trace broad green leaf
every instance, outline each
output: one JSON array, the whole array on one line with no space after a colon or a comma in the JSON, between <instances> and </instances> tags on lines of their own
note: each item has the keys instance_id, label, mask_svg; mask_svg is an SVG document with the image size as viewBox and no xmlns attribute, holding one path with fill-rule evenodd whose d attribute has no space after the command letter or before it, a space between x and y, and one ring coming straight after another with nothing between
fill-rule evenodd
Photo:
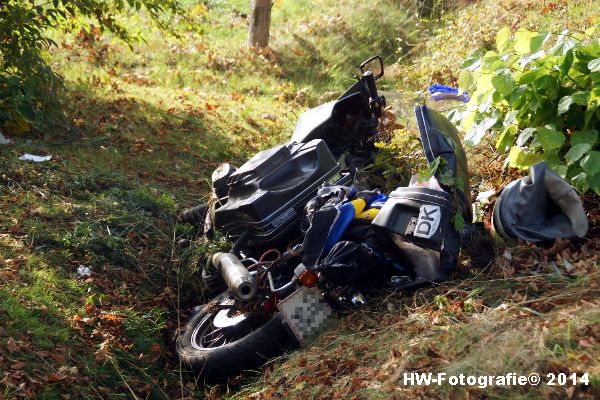
<instances>
[{"instance_id":1,"label":"broad green leaf","mask_svg":"<svg viewBox=\"0 0 600 400\"><path fill-rule=\"evenodd\" d=\"M455 181L452 169L446 169L444 172L438 175L438 178L441 184L447 186L451 187L455 185Z\"/></svg>"},{"instance_id":2,"label":"broad green leaf","mask_svg":"<svg viewBox=\"0 0 600 400\"><path fill-rule=\"evenodd\" d=\"M535 52L541 48L544 42L550 35L546 33L538 33L529 31L525 29L521 28L516 32L515 37L515 51L520 54L526 54L531 52Z\"/></svg>"},{"instance_id":3,"label":"broad green leaf","mask_svg":"<svg viewBox=\"0 0 600 400\"><path fill-rule=\"evenodd\" d=\"M534 96L527 102L526 106L533 114L534 115L536 114L541 105L541 100L542 100L539 95L534 92Z\"/></svg>"},{"instance_id":4,"label":"broad green leaf","mask_svg":"<svg viewBox=\"0 0 600 400\"><path fill-rule=\"evenodd\" d=\"M594 129L584 131L576 131L572 134L570 139L570 143L572 147L576 146L580 144L587 144L593 148L598 140L599 132Z\"/></svg>"},{"instance_id":5,"label":"broad green leaf","mask_svg":"<svg viewBox=\"0 0 600 400\"><path fill-rule=\"evenodd\" d=\"M486 113L489 111L492 104L492 97L491 92L487 92L489 93L484 93L478 98L479 104L478 108L476 109L481 113Z\"/></svg>"},{"instance_id":6,"label":"broad green leaf","mask_svg":"<svg viewBox=\"0 0 600 400\"><path fill-rule=\"evenodd\" d=\"M563 60L559 67L560 75L562 77L566 76L568 73L572 65L574 60L574 56L572 51L568 51L565 55Z\"/></svg>"},{"instance_id":7,"label":"broad green leaf","mask_svg":"<svg viewBox=\"0 0 600 400\"><path fill-rule=\"evenodd\" d=\"M566 179L570 180L574 177L582 172L584 172L579 163L577 163L570 166L569 165L568 173Z\"/></svg>"},{"instance_id":8,"label":"broad green leaf","mask_svg":"<svg viewBox=\"0 0 600 400\"><path fill-rule=\"evenodd\" d=\"M525 54L530 52L531 40L535 34L525 29L521 28L515 34L515 45L514 47L516 52L520 54Z\"/></svg>"},{"instance_id":9,"label":"broad green leaf","mask_svg":"<svg viewBox=\"0 0 600 400\"><path fill-rule=\"evenodd\" d=\"M581 193L584 193L588 191L589 187L588 178L586 172L582 172L577 175L571 179L571 182L575 188L575 189Z\"/></svg>"},{"instance_id":10,"label":"broad green leaf","mask_svg":"<svg viewBox=\"0 0 600 400\"><path fill-rule=\"evenodd\" d=\"M549 99L544 99L542 96L541 106L537 113L531 116L533 125L545 125L562 126L562 119L557 116L556 109L556 102L552 101L548 101Z\"/></svg>"},{"instance_id":11,"label":"broad green leaf","mask_svg":"<svg viewBox=\"0 0 600 400\"><path fill-rule=\"evenodd\" d=\"M541 160L541 156L538 154L528 152L524 149L513 145L509 153L508 160L511 167L522 169L526 169L533 165Z\"/></svg>"},{"instance_id":12,"label":"broad green leaf","mask_svg":"<svg viewBox=\"0 0 600 400\"><path fill-rule=\"evenodd\" d=\"M595 103L594 105L590 107L588 105L588 109L585 111L584 116L584 129L588 129L589 128L596 111L597 107Z\"/></svg>"},{"instance_id":13,"label":"broad green leaf","mask_svg":"<svg viewBox=\"0 0 600 400\"><path fill-rule=\"evenodd\" d=\"M476 83L475 78L473 75L473 73L466 70L462 70L459 74L458 83L460 88L465 91L470 91L475 84Z\"/></svg>"},{"instance_id":14,"label":"broad green leaf","mask_svg":"<svg viewBox=\"0 0 600 400\"><path fill-rule=\"evenodd\" d=\"M582 60L576 57L570 71L570 77L574 77L581 74L586 74L586 75L591 73L588 66L588 62Z\"/></svg>"},{"instance_id":15,"label":"broad green leaf","mask_svg":"<svg viewBox=\"0 0 600 400\"><path fill-rule=\"evenodd\" d=\"M518 137L516 142L518 146L524 146L527 142L537 130L536 128L526 128L521 131L521 132Z\"/></svg>"},{"instance_id":16,"label":"broad green leaf","mask_svg":"<svg viewBox=\"0 0 600 400\"><path fill-rule=\"evenodd\" d=\"M472 127L466 135L464 140L472 145L477 145L485 135L491 127L496 124L500 116L500 112L496 111L490 115L486 117L481 121L473 125Z\"/></svg>"},{"instance_id":17,"label":"broad green leaf","mask_svg":"<svg viewBox=\"0 0 600 400\"><path fill-rule=\"evenodd\" d=\"M600 151L592 151L584 157L581 161L580 165L588 175L595 175L600 173Z\"/></svg>"},{"instance_id":18,"label":"broad green leaf","mask_svg":"<svg viewBox=\"0 0 600 400\"><path fill-rule=\"evenodd\" d=\"M514 125L510 125L506 127L498 138L495 145L497 151L504 152L508 146L514 143L514 138L517 132L518 127Z\"/></svg>"},{"instance_id":19,"label":"broad green leaf","mask_svg":"<svg viewBox=\"0 0 600 400\"><path fill-rule=\"evenodd\" d=\"M533 92L525 85L520 85L509 97L507 100L510 107L518 111L518 116L520 117L524 115L527 110L522 106L529 101L529 98L533 97Z\"/></svg>"},{"instance_id":20,"label":"broad green leaf","mask_svg":"<svg viewBox=\"0 0 600 400\"><path fill-rule=\"evenodd\" d=\"M461 66L462 69L465 69L469 71L473 71L477 69L481 64L481 55L482 57L481 51L478 50L478 51L471 53L463 62Z\"/></svg>"},{"instance_id":21,"label":"broad green leaf","mask_svg":"<svg viewBox=\"0 0 600 400\"><path fill-rule=\"evenodd\" d=\"M538 140L545 151L548 151L560 148L564 144L565 140L565 136L562 132L551 129L544 127L540 127L542 128L538 128L538 132L535 138Z\"/></svg>"},{"instance_id":22,"label":"broad green leaf","mask_svg":"<svg viewBox=\"0 0 600 400\"><path fill-rule=\"evenodd\" d=\"M500 69L505 67L505 63L501 60L497 53L493 51L487 51L482 60L482 64L481 68L482 72L494 72Z\"/></svg>"},{"instance_id":23,"label":"broad green leaf","mask_svg":"<svg viewBox=\"0 0 600 400\"><path fill-rule=\"evenodd\" d=\"M556 81L556 78L548 74L543 74L533 81L532 85L535 90L541 91L550 87L553 86L554 81Z\"/></svg>"},{"instance_id":24,"label":"broad green leaf","mask_svg":"<svg viewBox=\"0 0 600 400\"><path fill-rule=\"evenodd\" d=\"M534 69L536 70L531 70L527 71L520 75L518 79L519 84L529 84L531 83L540 77L543 73L540 69Z\"/></svg>"},{"instance_id":25,"label":"broad green leaf","mask_svg":"<svg viewBox=\"0 0 600 400\"><path fill-rule=\"evenodd\" d=\"M593 88L590 93L590 97L587 106L589 107L598 105L600 98L600 86Z\"/></svg>"},{"instance_id":26,"label":"broad green leaf","mask_svg":"<svg viewBox=\"0 0 600 400\"><path fill-rule=\"evenodd\" d=\"M518 110L513 110L506 114L503 122L503 126L508 127L506 126L512 125L515 123L517 116L519 112ZM513 134L516 134L516 130L515 133Z\"/></svg>"},{"instance_id":27,"label":"broad green leaf","mask_svg":"<svg viewBox=\"0 0 600 400\"><path fill-rule=\"evenodd\" d=\"M436 173L439 167L441 161L441 157L436 157L432 163L429 166L431 173L432 176Z\"/></svg>"},{"instance_id":28,"label":"broad green leaf","mask_svg":"<svg viewBox=\"0 0 600 400\"><path fill-rule=\"evenodd\" d=\"M597 72L593 72L588 75L590 76L586 76L574 77L574 79L580 87L587 87L589 84L589 80L590 80L595 84L599 84L600 82L600 73L598 70Z\"/></svg>"},{"instance_id":29,"label":"broad green leaf","mask_svg":"<svg viewBox=\"0 0 600 400\"><path fill-rule=\"evenodd\" d=\"M575 50L575 54L578 60L580 60L586 63L589 70L590 69L598 67L595 63L597 59L599 58L588 51L586 51L588 50L581 47L583 46L578 46ZM592 66L588 65L592 62Z\"/></svg>"},{"instance_id":30,"label":"broad green leaf","mask_svg":"<svg viewBox=\"0 0 600 400\"><path fill-rule=\"evenodd\" d=\"M588 68L589 68L591 72L600 72L600 58L596 58L588 63Z\"/></svg>"},{"instance_id":31,"label":"broad green leaf","mask_svg":"<svg viewBox=\"0 0 600 400\"><path fill-rule=\"evenodd\" d=\"M556 76L548 74L544 74L534 81L532 85L534 89L534 93L536 92L539 94L545 94L548 99L552 100L557 97L560 84Z\"/></svg>"},{"instance_id":32,"label":"broad green leaf","mask_svg":"<svg viewBox=\"0 0 600 400\"><path fill-rule=\"evenodd\" d=\"M588 176L587 181L589 185L589 186L596 194L600 195L600 174L596 174L592 176Z\"/></svg>"},{"instance_id":33,"label":"broad green leaf","mask_svg":"<svg viewBox=\"0 0 600 400\"><path fill-rule=\"evenodd\" d=\"M595 32L597 28L597 25L592 25L592 26L584 31L584 34L588 36L592 36Z\"/></svg>"},{"instance_id":34,"label":"broad green leaf","mask_svg":"<svg viewBox=\"0 0 600 400\"><path fill-rule=\"evenodd\" d=\"M546 55L546 53L542 50L540 50L536 52L523 57L519 60L519 65L522 69L526 67L531 61L539 59Z\"/></svg>"},{"instance_id":35,"label":"broad green leaf","mask_svg":"<svg viewBox=\"0 0 600 400\"><path fill-rule=\"evenodd\" d=\"M482 94L487 95L488 91L493 89L492 81L491 83L492 78L491 74L480 74L478 78L477 79L477 91ZM475 92L474 95L475 97Z\"/></svg>"},{"instance_id":36,"label":"broad green leaf","mask_svg":"<svg viewBox=\"0 0 600 400\"><path fill-rule=\"evenodd\" d=\"M418 177L419 181L427 181L433 177L436 173L440 165L441 159L441 157L436 157L428 166L418 172Z\"/></svg>"},{"instance_id":37,"label":"broad green leaf","mask_svg":"<svg viewBox=\"0 0 600 400\"><path fill-rule=\"evenodd\" d=\"M580 105L587 105L590 97L590 91L578 91L572 94L572 102Z\"/></svg>"},{"instance_id":38,"label":"broad green leaf","mask_svg":"<svg viewBox=\"0 0 600 400\"><path fill-rule=\"evenodd\" d=\"M549 167L559 175L563 178L566 178L568 170L568 165L562 160L560 158L557 154L545 154L545 160Z\"/></svg>"},{"instance_id":39,"label":"broad green leaf","mask_svg":"<svg viewBox=\"0 0 600 400\"><path fill-rule=\"evenodd\" d=\"M568 165L572 165L580 159L591 150L591 146L587 143L581 143L576 145L569 149L565 156L565 160L567 161Z\"/></svg>"},{"instance_id":40,"label":"broad green leaf","mask_svg":"<svg viewBox=\"0 0 600 400\"><path fill-rule=\"evenodd\" d=\"M477 113L475 110L467 110L463 115L463 120L462 118L461 126L464 131L467 131L471 129L474 124L474 123Z\"/></svg>"},{"instance_id":41,"label":"broad green leaf","mask_svg":"<svg viewBox=\"0 0 600 400\"><path fill-rule=\"evenodd\" d=\"M509 27L502 27L498 32L496 36L496 47L498 51L502 53L504 50L510 38L511 32Z\"/></svg>"},{"instance_id":42,"label":"broad green leaf","mask_svg":"<svg viewBox=\"0 0 600 400\"><path fill-rule=\"evenodd\" d=\"M542 48L543 44L553 36L553 32L540 32L540 33L533 37L531 42L530 51L535 52Z\"/></svg>"},{"instance_id":43,"label":"broad green leaf","mask_svg":"<svg viewBox=\"0 0 600 400\"><path fill-rule=\"evenodd\" d=\"M498 104L502 102L504 100L505 96L498 91L496 90L494 90L492 94L491 101L492 99L492 104Z\"/></svg>"},{"instance_id":44,"label":"broad green leaf","mask_svg":"<svg viewBox=\"0 0 600 400\"><path fill-rule=\"evenodd\" d=\"M567 112L569 108L573 102L573 98L570 96L565 96L560 99L560 100L558 104L558 110L557 108L558 115L560 115Z\"/></svg>"},{"instance_id":45,"label":"broad green leaf","mask_svg":"<svg viewBox=\"0 0 600 400\"><path fill-rule=\"evenodd\" d=\"M501 74L499 75L495 75L492 79L492 84L496 90L501 94L505 96L511 93L516 87L515 83L511 74Z\"/></svg>"},{"instance_id":46,"label":"broad green leaf","mask_svg":"<svg viewBox=\"0 0 600 400\"><path fill-rule=\"evenodd\" d=\"M568 30L564 30L558 35L557 40L555 44L551 49L551 53L556 54L564 54L568 51L575 45L575 41L566 39L570 36L570 32Z\"/></svg>"}]
</instances>

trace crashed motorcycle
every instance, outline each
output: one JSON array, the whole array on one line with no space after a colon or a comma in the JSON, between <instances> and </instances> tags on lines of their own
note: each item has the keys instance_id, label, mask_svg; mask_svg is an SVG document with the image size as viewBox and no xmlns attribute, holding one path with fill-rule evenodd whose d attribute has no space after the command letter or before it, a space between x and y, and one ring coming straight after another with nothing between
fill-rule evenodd
<instances>
[{"instance_id":1,"label":"crashed motorcycle","mask_svg":"<svg viewBox=\"0 0 600 400\"><path fill-rule=\"evenodd\" d=\"M463 180L463 190L457 192L444 187L435 188L419 187L399 188L388 196L375 190L359 190L355 187L357 171L373 160L374 142L377 138L379 118L386 104L385 98L377 93L376 81L383 76L383 62L378 55L362 63L355 83L336 100L306 111L300 117L290 141L257 154L238 169L226 163L213 172L213 201L202 224L208 234L214 229L225 234L233 244L230 252L213 254L201 274L208 286L224 288L222 292L199 308L178 334L176 348L182 362L209 379L226 377L258 366L288 349L309 343L334 320L336 310L361 305L365 300L358 288L366 282L390 282L401 288L444 279L456 259L461 240L449 221L454 213L461 212L467 219L472 218L465 157L456 129L442 115L423 107L417 107L417 118L427 160L431 163L440 157L455 177Z\"/></svg>"}]
</instances>

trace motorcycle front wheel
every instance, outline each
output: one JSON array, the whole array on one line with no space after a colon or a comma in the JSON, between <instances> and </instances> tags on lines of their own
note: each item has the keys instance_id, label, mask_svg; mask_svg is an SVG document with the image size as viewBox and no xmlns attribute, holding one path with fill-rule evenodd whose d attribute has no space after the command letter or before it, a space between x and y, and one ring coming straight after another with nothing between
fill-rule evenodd
<instances>
[{"instance_id":1,"label":"motorcycle front wheel","mask_svg":"<svg viewBox=\"0 0 600 400\"><path fill-rule=\"evenodd\" d=\"M233 302L226 292L218 296L202 308L191 318L177 338L176 347L181 361L208 380L216 380L228 377L243 371L259 367L269 359L283 354L286 349L296 346L296 342L291 338L284 326L285 322L280 314L270 315L259 313L241 313L233 308Z\"/></svg>"}]
</instances>

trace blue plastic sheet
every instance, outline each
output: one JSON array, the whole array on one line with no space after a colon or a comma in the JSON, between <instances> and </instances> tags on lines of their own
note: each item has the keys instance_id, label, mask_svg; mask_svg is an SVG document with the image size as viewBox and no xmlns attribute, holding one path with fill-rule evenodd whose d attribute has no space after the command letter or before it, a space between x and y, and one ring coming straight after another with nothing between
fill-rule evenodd
<instances>
[{"instance_id":1,"label":"blue plastic sheet","mask_svg":"<svg viewBox=\"0 0 600 400\"><path fill-rule=\"evenodd\" d=\"M436 83L428 88L433 100L437 101L442 100L454 100L461 101L467 103L470 99L469 95L465 92L459 93L459 89Z\"/></svg>"}]
</instances>

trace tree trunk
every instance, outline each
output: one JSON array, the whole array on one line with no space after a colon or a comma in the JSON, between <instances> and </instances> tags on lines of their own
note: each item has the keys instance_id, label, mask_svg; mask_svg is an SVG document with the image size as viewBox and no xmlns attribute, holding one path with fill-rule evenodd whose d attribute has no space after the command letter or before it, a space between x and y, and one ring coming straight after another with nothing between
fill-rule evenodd
<instances>
[{"instance_id":1,"label":"tree trunk","mask_svg":"<svg viewBox=\"0 0 600 400\"><path fill-rule=\"evenodd\" d=\"M249 29L248 45L251 47L261 48L268 47L272 2L271 0L252 0L252 8Z\"/></svg>"}]
</instances>

